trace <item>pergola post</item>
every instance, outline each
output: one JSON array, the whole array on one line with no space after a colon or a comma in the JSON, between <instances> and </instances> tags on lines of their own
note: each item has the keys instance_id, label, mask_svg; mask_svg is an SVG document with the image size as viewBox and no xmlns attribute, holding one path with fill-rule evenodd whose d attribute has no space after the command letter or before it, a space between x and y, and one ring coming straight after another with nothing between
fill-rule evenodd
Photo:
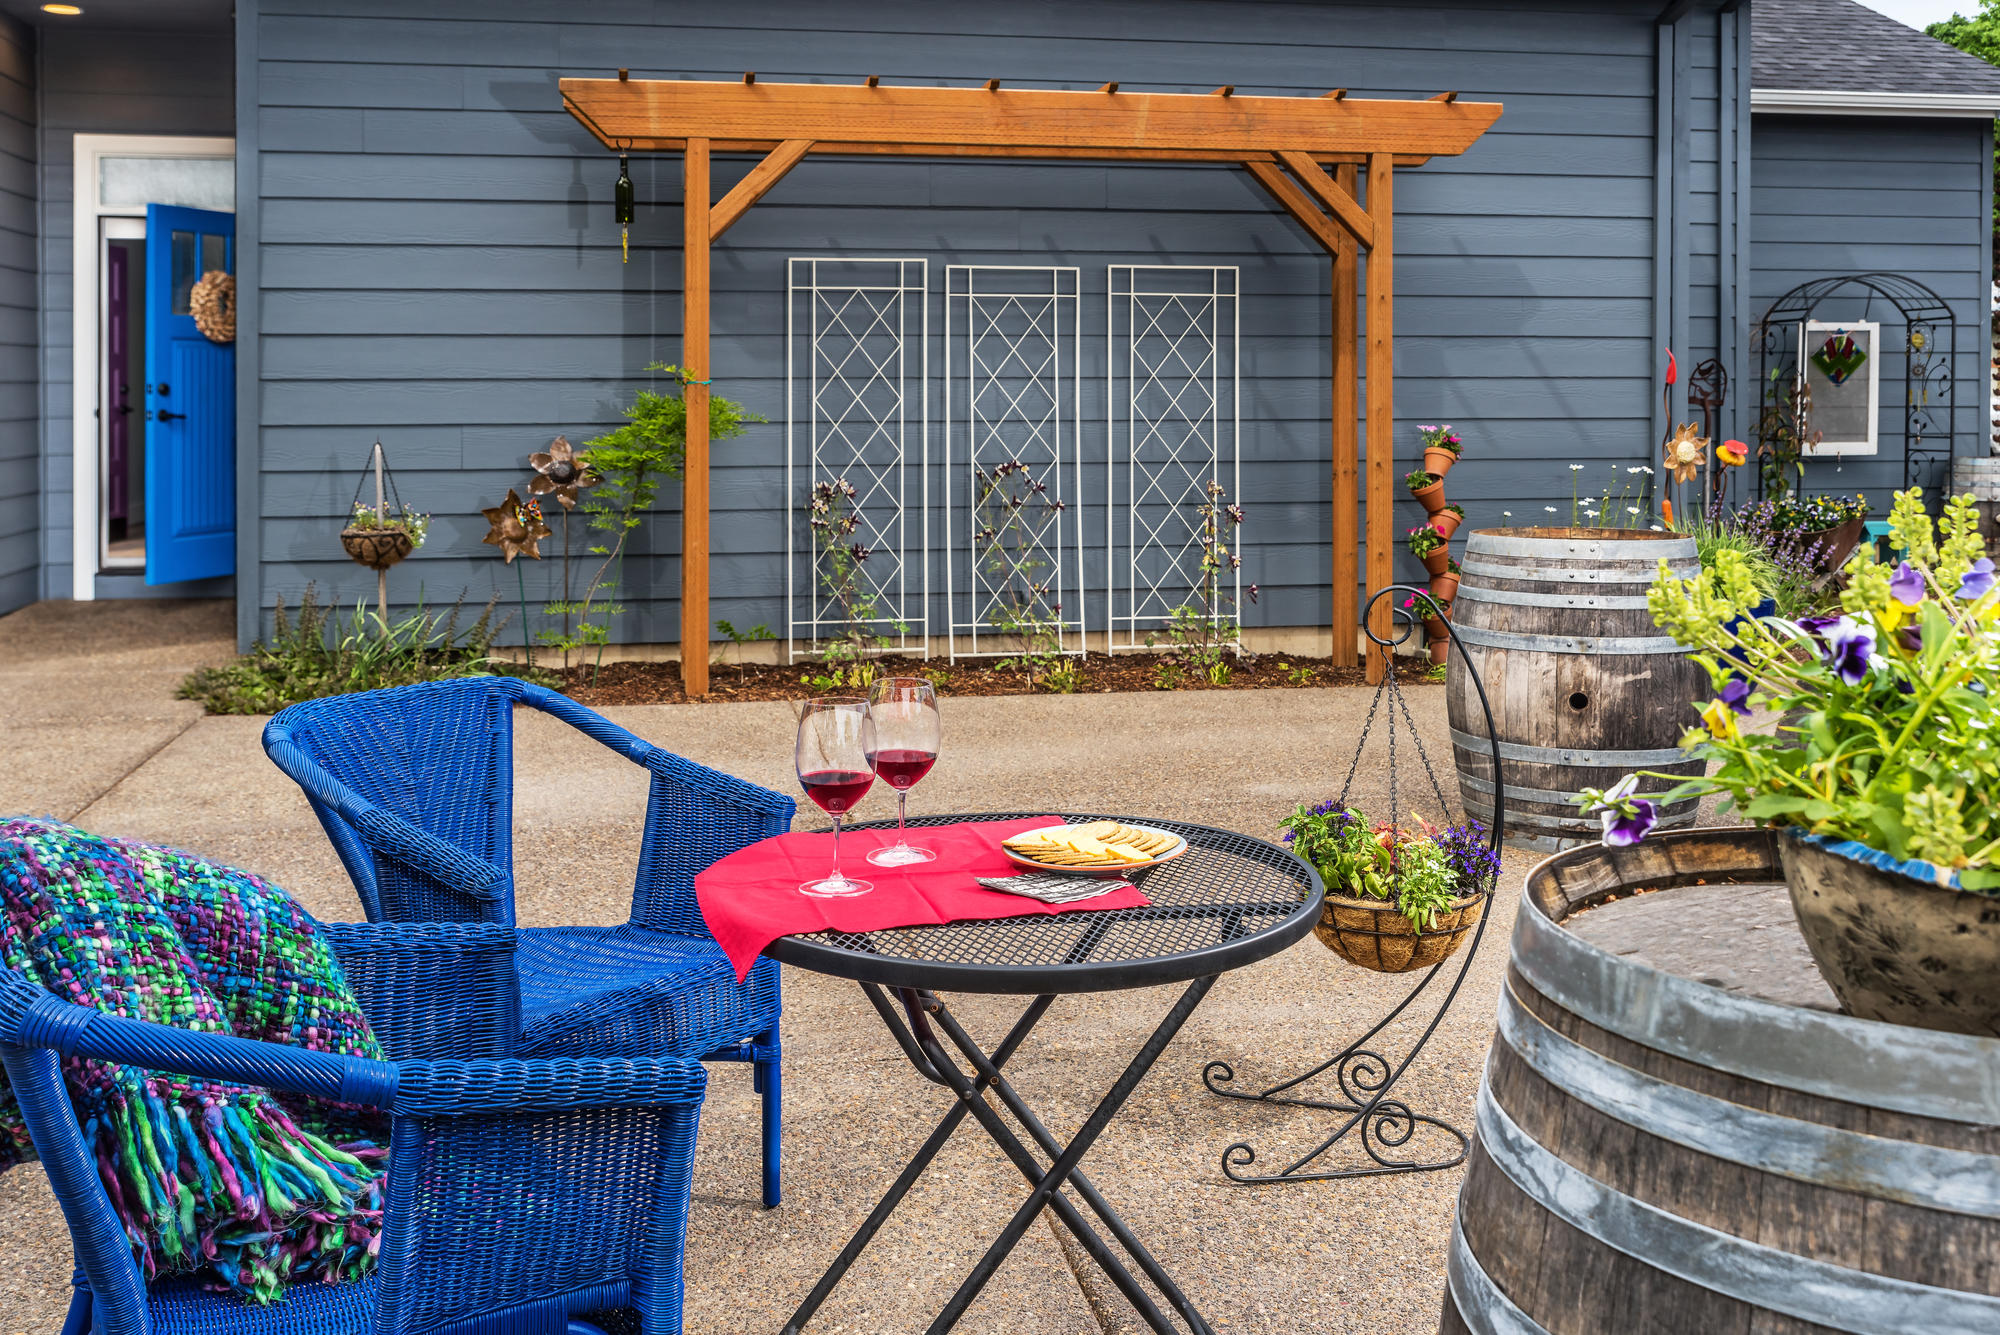
<instances>
[{"instance_id":1,"label":"pergola post","mask_svg":"<svg viewBox=\"0 0 2000 1335\"><path fill-rule=\"evenodd\" d=\"M681 660L684 689L691 698L705 695L708 691L710 508L709 468L710 424L710 153L707 139L689 138L684 153L683 399L685 407L685 444L680 621Z\"/></svg>"},{"instance_id":2,"label":"pergola post","mask_svg":"<svg viewBox=\"0 0 2000 1335\"><path fill-rule=\"evenodd\" d=\"M1376 229L1367 264L1367 413L1366 564L1368 588L1375 591L1393 581L1394 526L1393 261L1393 163L1389 153L1370 154L1368 169L1367 209ZM1377 605L1369 623L1378 637L1389 638L1393 609L1386 603ZM1367 682L1378 683L1386 671L1382 656L1371 652L1366 659Z\"/></svg>"},{"instance_id":3,"label":"pergola post","mask_svg":"<svg viewBox=\"0 0 2000 1335\"><path fill-rule=\"evenodd\" d=\"M1333 261L1331 327L1332 588L1331 617L1333 665L1350 667L1356 664L1359 614L1360 487L1359 468L1359 380L1358 309L1359 248L1351 241L1338 250ZM1358 169L1352 164L1339 164L1335 182L1352 198L1356 193Z\"/></svg>"}]
</instances>

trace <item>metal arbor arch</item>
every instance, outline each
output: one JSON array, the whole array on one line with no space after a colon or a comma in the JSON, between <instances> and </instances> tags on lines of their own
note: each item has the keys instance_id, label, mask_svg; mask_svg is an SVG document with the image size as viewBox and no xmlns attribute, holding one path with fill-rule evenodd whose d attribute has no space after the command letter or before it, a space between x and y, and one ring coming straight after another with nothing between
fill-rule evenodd
<instances>
[{"instance_id":1,"label":"metal arbor arch","mask_svg":"<svg viewBox=\"0 0 2000 1335\"><path fill-rule=\"evenodd\" d=\"M1877 296L1891 305L1904 322L1905 336L1897 353L1903 360L1905 389L1903 487L1921 485L1928 489L1944 482L1954 452L1955 434L1953 422L1957 319L1949 303L1929 286L1901 274L1873 272L1823 277L1797 285L1774 302L1751 332L1759 360L1759 418L1755 426L1761 448L1772 444L1763 408L1775 373L1780 383L1792 383L1798 376L1805 324L1824 301L1836 297L1864 297L1866 313L1872 313ZM1763 474L1759 470L1758 495L1764 492ZM1886 340L1878 341L1877 356L1882 354Z\"/></svg>"}]
</instances>

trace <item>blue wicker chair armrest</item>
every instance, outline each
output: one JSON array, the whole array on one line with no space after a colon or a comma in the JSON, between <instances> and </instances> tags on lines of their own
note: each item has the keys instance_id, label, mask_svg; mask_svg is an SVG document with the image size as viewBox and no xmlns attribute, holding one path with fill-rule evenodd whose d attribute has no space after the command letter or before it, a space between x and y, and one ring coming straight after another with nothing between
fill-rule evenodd
<instances>
[{"instance_id":1,"label":"blue wicker chair armrest","mask_svg":"<svg viewBox=\"0 0 2000 1335\"><path fill-rule=\"evenodd\" d=\"M399 1117L450 1117L544 1113L589 1109L698 1105L704 1097L708 1072L697 1058L548 1059L458 1062L418 1061L399 1063L394 1112Z\"/></svg>"},{"instance_id":2,"label":"blue wicker chair armrest","mask_svg":"<svg viewBox=\"0 0 2000 1335\"><path fill-rule=\"evenodd\" d=\"M511 900L511 878L505 870L367 801L329 774L305 752L276 731L276 720L266 728L265 745L271 759L312 797L340 816L373 851L453 890L476 899L505 902Z\"/></svg>"},{"instance_id":3,"label":"blue wicker chair armrest","mask_svg":"<svg viewBox=\"0 0 2000 1335\"><path fill-rule=\"evenodd\" d=\"M789 797L675 755L636 736L628 730L559 693L540 686L527 685L520 701L562 720L630 760L691 787L702 788L719 799L739 807L789 819L795 814L795 804Z\"/></svg>"},{"instance_id":4,"label":"blue wicker chair armrest","mask_svg":"<svg viewBox=\"0 0 2000 1335\"><path fill-rule=\"evenodd\" d=\"M336 955L346 979L389 1059L475 1060L505 1058L514 1053L521 1029L516 964L517 934L513 927L481 923L322 923L318 925Z\"/></svg>"},{"instance_id":5,"label":"blue wicker chair armrest","mask_svg":"<svg viewBox=\"0 0 2000 1335\"><path fill-rule=\"evenodd\" d=\"M342 1102L384 1108L394 1105L398 1081L397 1066L390 1062L321 1052L222 1035L203 1033L111 1015L74 1005L44 991L0 1040L22 1047L48 1047L63 1056L79 1055L122 1064L265 1087Z\"/></svg>"}]
</instances>

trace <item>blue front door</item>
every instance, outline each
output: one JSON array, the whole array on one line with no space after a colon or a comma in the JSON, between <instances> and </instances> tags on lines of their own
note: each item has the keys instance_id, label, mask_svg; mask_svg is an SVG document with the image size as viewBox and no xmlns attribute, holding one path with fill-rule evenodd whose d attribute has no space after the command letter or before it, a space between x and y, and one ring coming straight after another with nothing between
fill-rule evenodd
<instances>
[{"instance_id":1,"label":"blue front door","mask_svg":"<svg viewBox=\"0 0 2000 1335\"><path fill-rule=\"evenodd\" d=\"M152 204L147 210L146 321L146 583L160 584L232 574L235 568L235 364L233 343L214 343L197 328L189 302L196 282L211 271L233 272L233 214Z\"/></svg>"}]
</instances>

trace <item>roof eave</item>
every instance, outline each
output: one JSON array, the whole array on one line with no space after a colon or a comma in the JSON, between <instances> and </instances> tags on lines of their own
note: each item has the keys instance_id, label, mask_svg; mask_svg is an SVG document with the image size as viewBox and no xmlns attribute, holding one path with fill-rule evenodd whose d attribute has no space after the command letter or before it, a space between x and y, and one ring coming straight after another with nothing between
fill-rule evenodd
<instances>
[{"instance_id":1,"label":"roof eave","mask_svg":"<svg viewBox=\"0 0 2000 1335\"><path fill-rule=\"evenodd\" d=\"M1750 102L1753 112L1789 114L1831 114L1914 117L1959 117L1989 119L2000 117L2000 92L1976 94L1778 89L1753 88Z\"/></svg>"}]
</instances>

